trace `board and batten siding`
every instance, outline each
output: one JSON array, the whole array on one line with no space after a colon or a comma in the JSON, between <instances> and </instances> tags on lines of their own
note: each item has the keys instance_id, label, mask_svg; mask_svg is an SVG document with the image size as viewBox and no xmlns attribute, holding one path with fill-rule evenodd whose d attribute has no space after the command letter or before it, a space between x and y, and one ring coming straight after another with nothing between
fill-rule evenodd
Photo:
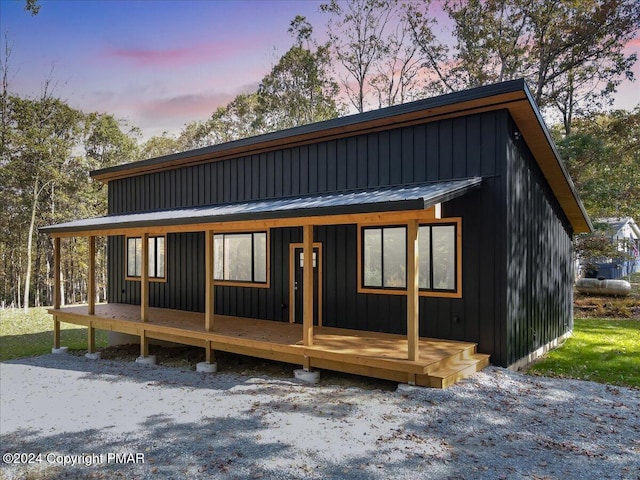
<instances>
[{"instance_id":1,"label":"board and batten siding","mask_svg":"<svg viewBox=\"0 0 640 480\"><path fill-rule=\"evenodd\" d=\"M506 365L512 364L559 337L573 328L573 292L572 229L526 145L521 140L509 142L507 153L507 252L506 275L507 279L506 316L507 327L504 331L506 335L507 357L501 361Z\"/></svg>"},{"instance_id":2,"label":"board and batten siding","mask_svg":"<svg viewBox=\"0 0 640 480\"><path fill-rule=\"evenodd\" d=\"M496 122L509 114L505 111L498 111L355 136L187 167L173 169L109 181L109 214L119 214L319 193L466 177L496 174L495 148Z\"/></svg>"},{"instance_id":3,"label":"board and batten siding","mask_svg":"<svg viewBox=\"0 0 640 480\"><path fill-rule=\"evenodd\" d=\"M513 294L509 293L513 264L507 264L507 248L513 247L515 224L506 220L515 206L508 206L507 151L512 125L509 112L501 110L317 143L308 145L115 180L109 183L109 214L115 214L337 191L349 189L483 176L482 188L443 204L443 217L462 217L463 259L463 298L420 297L420 336L478 342L478 351L491 354L493 364L505 365L519 354L507 347L508 337L515 333L508 323L514 320ZM323 325L404 334L406 330L406 296L357 293L357 227L352 225L314 227L314 240L323 243ZM271 288L261 288L216 286L216 313L288 322L289 285L288 244L302 241L302 228L271 229ZM204 233L167 234L167 282L150 284L150 306L204 311ZM139 303L139 282L124 280L124 237L109 237L109 302ZM518 286L521 296L537 280L528 277ZM553 226L553 219L547 219L543 224ZM556 255L564 257L563 245Z\"/></svg>"},{"instance_id":4,"label":"board and batten siding","mask_svg":"<svg viewBox=\"0 0 640 480\"><path fill-rule=\"evenodd\" d=\"M289 243L302 241L302 235L296 227L271 230L271 284L269 289L260 288L216 286L215 297L215 309L218 314L283 321L288 321L289 272L288 267ZM204 289L205 278L204 267L204 231L190 233L169 233L166 238L166 282L149 282L149 302L152 307L203 312L205 308ZM109 270L108 301L114 303L140 304L140 281L125 280L125 236L113 236L108 239Z\"/></svg>"}]
</instances>

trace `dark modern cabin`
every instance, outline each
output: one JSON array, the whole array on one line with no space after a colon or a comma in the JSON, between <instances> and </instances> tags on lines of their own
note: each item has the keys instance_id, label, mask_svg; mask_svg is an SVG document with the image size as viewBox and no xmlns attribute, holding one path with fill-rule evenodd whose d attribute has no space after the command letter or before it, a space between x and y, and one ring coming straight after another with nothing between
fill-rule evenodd
<instances>
[{"instance_id":1,"label":"dark modern cabin","mask_svg":"<svg viewBox=\"0 0 640 480\"><path fill-rule=\"evenodd\" d=\"M95 171L92 178L109 184L108 216L45 227L59 246L60 239L71 236L108 237L108 305L95 305L90 297L88 307L53 307L56 347L60 346L59 321L107 329L140 335L143 357L150 337L204 346L209 361L217 349L302 364L307 369L324 368L442 387L488 364L510 366L529 361L572 330L572 234L591 230L590 221L525 82L511 81L196 150ZM429 366L427 359L439 343L462 347L453 359ZM257 332L270 330L269 338L256 338Z\"/></svg>"}]
</instances>

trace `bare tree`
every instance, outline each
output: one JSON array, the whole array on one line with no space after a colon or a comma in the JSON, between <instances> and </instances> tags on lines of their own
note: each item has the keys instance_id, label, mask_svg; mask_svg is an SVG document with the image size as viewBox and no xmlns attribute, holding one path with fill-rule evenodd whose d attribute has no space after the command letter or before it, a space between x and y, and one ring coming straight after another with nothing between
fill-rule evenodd
<instances>
[{"instance_id":1,"label":"bare tree","mask_svg":"<svg viewBox=\"0 0 640 480\"><path fill-rule=\"evenodd\" d=\"M384 39L389 21L395 4L395 0L349 0L342 2L331 0L328 4L321 4L321 11L330 15L327 25L327 31L330 42L332 55L342 66L346 71L346 75L342 76L341 81L350 102L359 112L363 112L367 104L366 99L366 88L373 73L375 64L381 57L385 48Z\"/></svg>"},{"instance_id":2,"label":"bare tree","mask_svg":"<svg viewBox=\"0 0 640 480\"><path fill-rule=\"evenodd\" d=\"M518 78L525 78L531 86L535 100L543 108L557 109L562 116L567 134L576 110L587 109L590 104L599 106L608 101L621 81L634 79L631 69L636 60L636 54L626 55L623 50L640 26L640 3L634 0L585 0L578 2L567 0L547 1L541 0L444 0L443 9L453 21L454 48L448 49L433 42L433 33L425 21L429 17L419 4L411 4L413 14L410 19L414 40L432 68L444 90L453 91Z\"/></svg>"},{"instance_id":3,"label":"bare tree","mask_svg":"<svg viewBox=\"0 0 640 480\"><path fill-rule=\"evenodd\" d=\"M381 107L404 103L414 99L426 81L424 65L424 60L419 47L413 42L407 16L398 9L397 14L394 19L395 27L384 42L381 51L380 58L375 67L375 74L367 81L373 89L378 97L378 106Z\"/></svg>"}]
</instances>

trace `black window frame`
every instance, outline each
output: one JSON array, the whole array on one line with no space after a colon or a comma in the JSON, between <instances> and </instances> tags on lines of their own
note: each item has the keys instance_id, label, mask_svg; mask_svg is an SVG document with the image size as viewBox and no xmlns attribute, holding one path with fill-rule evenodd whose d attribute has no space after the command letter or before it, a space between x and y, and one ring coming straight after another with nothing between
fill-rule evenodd
<instances>
[{"instance_id":1,"label":"black window frame","mask_svg":"<svg viewBox=\"0 0 640 480\"><path fill-rule=\"evenodd\" d=\"M458 266L459 256L457 239L458 235L458 222L439 222L437 223L421 223L418 227L418 235L420 235L420 229L423 227L428 227L430 232L429 245L429 263L430 267L429 272L429 284L432 288L418 288L422 292L458 293ZM446 226L451 226L454 228L453 241L453 255L454 259L453 278L454 289L449 289L433 288L434 283L433 281L434 273L433 250L434 246L433 241L433 227L444 227ZM419 256L423 255L422 250L419 250Z\"/></svg>"},{"instance_id":2,"label":"black window frame","mask_svg":"<svg viewBox=\"0 0 640 480\"><path fill-rule=\"evenodd\" d=\"M166 235L149 235L148 240L154 242L153 272L148 266L148 277L150 281L166 281L167 275L167 256L166 252L167 248L167 244ZM141 281L141 272L134 272L131 274L129 270L129 261L130 241L140 241L140 255L142 255L142 236L127 236L125 240L125 279L136 281ZM158 275L158 260L159 258L158 239L162 239L163 262L163 270L162 275ZM136 256L138 252L134 242L134 249ZM152 259L151 255L149 255L149 259ZM142 260L140 260L140 265L142 265ZM137 260L134 265L137 265Z\"/></svg>"},{"instance_id":3,"label":"black window frame","mask_svg":"<svg viewBox=\"0 0 640 480\"><path fill-rule=\"evenodd\" d=\"M455 217L451 218L422 221L418 225L418 236L422 227L453 227L453 288L433 288L434 272L433 266L434 262L433 251L434 247L433 238L433 228L429 228L430 235L429 242L429 288L418 288L420 296L442 298L462 298L462 272L461 268L462 262L462 241L461 236L462 218ZM406 224L393 224L358 224L358 280L358 293L369 294L383 294L406 295L408 282L405 277L405 287L372 286L365 283L365 263L366 251L365 244L366 230L380 230L386 228L405 228L405 239L408 232ZM408 268L408 249L405 247L405 276ZM381 282L384 283L384 269L380 274ZM425 252L421 251L419 254L421 259ZM381 255L385 254L381 250Z\"/></svg>"},{"instance_id":4,"label":"black window frame","mask_svg":"<svg viewBox=\"0 0 640 480\"><path fill-rule=\"evenodd\" d=\"M405 245L407 237L407 226L403 224L398 225L381 225L361 226L361 270L360 281L361 289L366 290L377 290L400 291L398 292L406 291L407 287L407 250L405 246L404 265L404 286L396 287L384 286L384 229L400 229L404 230ZM380 254L381 272L380 276L381 281L379 286L369 285L365 284L365 230L380 230L381 240L381 250Z\"/></svg>"},{"instance_id":5,"label":"black window frame","mask_svg":"<svg viewBox=\"0 0 640 480\"><path fill-rule=\"evenodd\" d=\"M222 258L222 274L223 278L216 278L216 270L215 266L218 256L214 256L214 266L212 274L214 283L219 284L240 284L248 286L255 285L265 287L269 286L269 281L270 271L269 267L270 237L268 229L259 231L235 232L222 232L213 234L214 252L215 248L216 237L222 237L222 245L223 249ZM226 269L225 266L225 256L224 252L225 244L225 237L230 236L239 236L242 235L251 235L251 280L224 279ZM256 271L255 267L256 259L255 255L256 251L257 235L265 235L265 263L264 280L256 280Z\"/></svg>"}]
</instances>

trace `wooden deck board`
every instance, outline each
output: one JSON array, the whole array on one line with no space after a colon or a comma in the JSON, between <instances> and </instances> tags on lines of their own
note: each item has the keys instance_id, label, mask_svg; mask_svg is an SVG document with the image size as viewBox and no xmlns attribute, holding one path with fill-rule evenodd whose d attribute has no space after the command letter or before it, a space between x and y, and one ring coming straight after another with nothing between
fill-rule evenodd
<instances>
[{"instance_id":1,"label":"wooden deck board","mask_svg":"<svg viewBox=\"0 0 640 480\"><path fill-rule=\"evenodd\" d=\"M316 367L399 381L408 381L417 375L422 377L421 384L433 383L426 380L430 372L441 371L462 360L472 358L476 350L476 344L472 343L426 338L420 338L418 344L418 357L416 361L408 360L408 342L406 336L326 327L314 327L313 346L303 346L303 329L301 324L215 315L211 331L205 331L205 313L155 308L149 308L147 321L142 323L140 306L120 304L97 304L94 315L88 314L88 306L74 306L49 310L59 321L137 335L145 334L149 338L166 339L180 343L204 347L209 340L213 349L298 364L308 364Z\"/></svg>"}]
</instances>

